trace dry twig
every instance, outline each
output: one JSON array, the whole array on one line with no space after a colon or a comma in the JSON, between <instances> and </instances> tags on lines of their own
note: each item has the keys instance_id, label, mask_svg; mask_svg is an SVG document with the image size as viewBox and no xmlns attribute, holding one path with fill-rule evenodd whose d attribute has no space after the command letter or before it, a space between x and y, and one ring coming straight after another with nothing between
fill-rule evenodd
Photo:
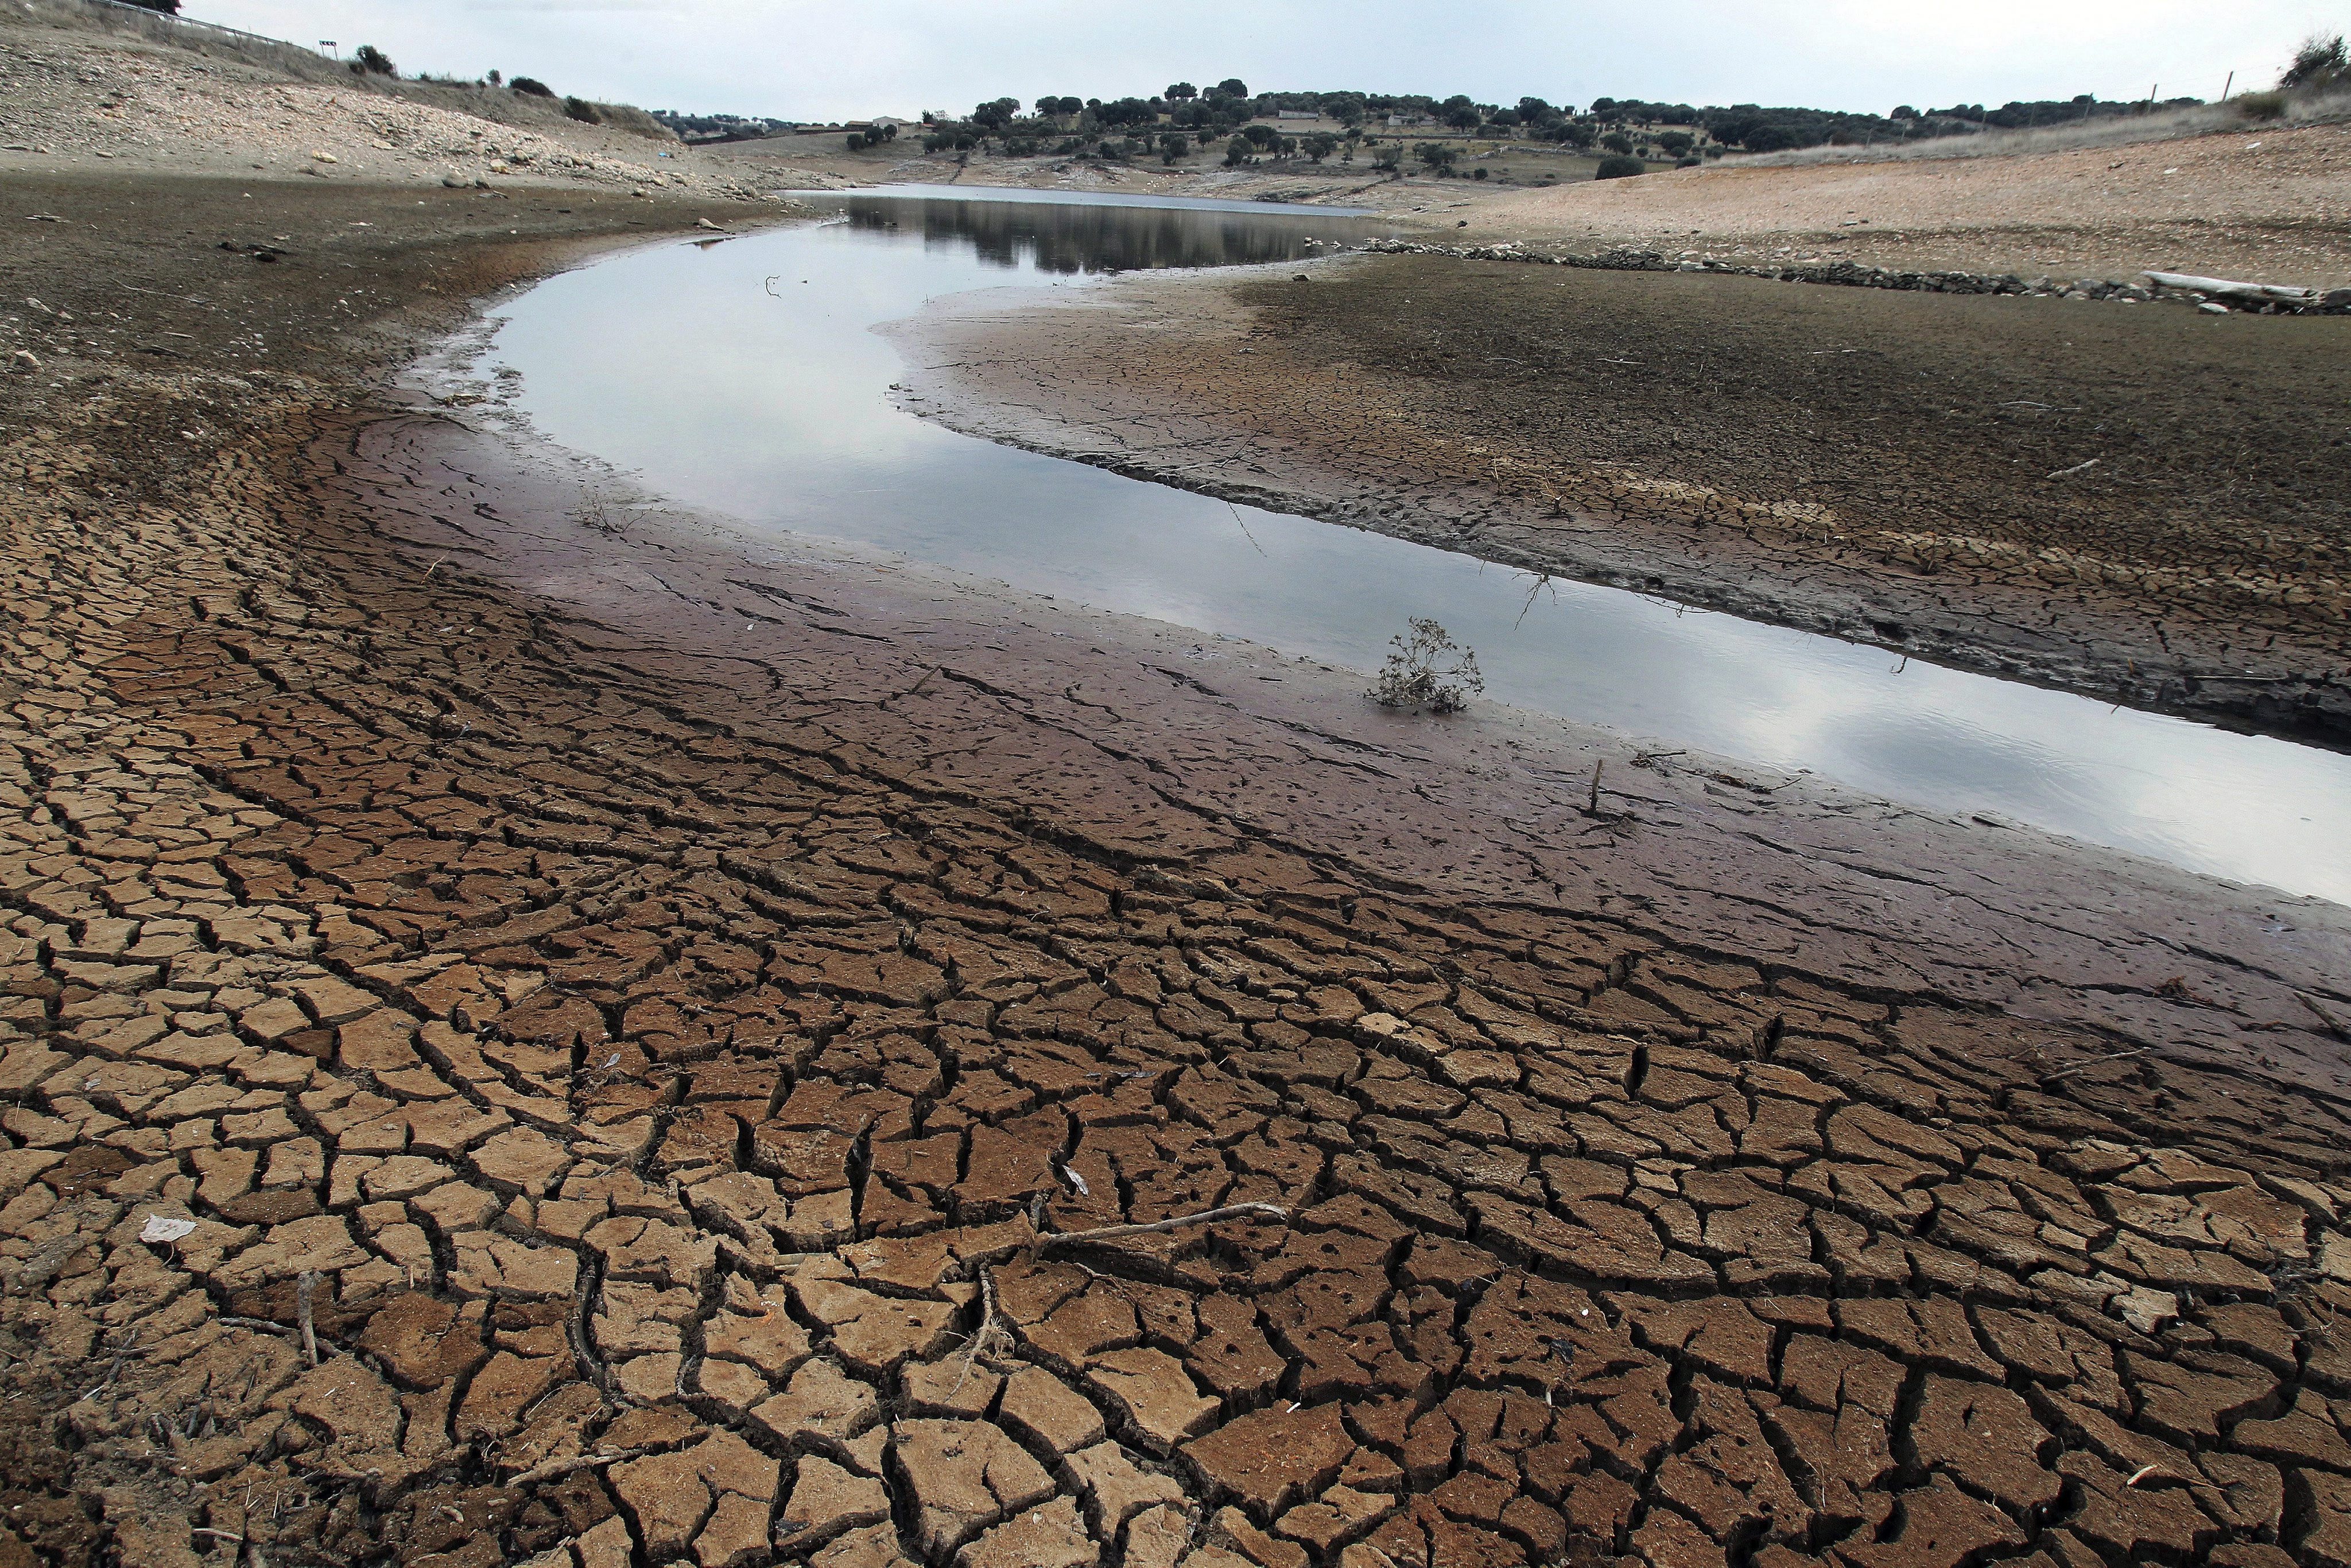
<instances>
[{"instance_id":1,"label":"dry twig","mask_svg":"<svg viewBox=\"0 0 2351 1568\"><path fill-rule=\"evenodd\" d=\"M296 1290L298 1322L307 1359L313 1367L319 1366L320 1359L314 1324L312 1297L318 1277L315 1270L305 1270L298 1276Z\"/></svg>"},{"instance_id":2,"label":"dry twig","mask_svg":"<svg viewBox=\"0 0 2351 1568\"><path fill-rule=\"evenodd\" d=\"M1040 1253L1064 1245L1098 1242L1239 1218L1270 1218L1285 1222L1290 1218L1289 1210L1269 1203L1247 1202L1145 1223L1117 1225L1080 1231L1050 1234L1040 1238L1035 1249Z\"/></svg>"},{"instance_id":3,"label":"dry twig","mask_svg":"<svg viewBox=\"0 0 2351 1568\"><path fill-rule=\"evenodd\" d=\"M517 1488L555 1479L584 1469L626 1461L643 1456L643 1448L632 1448L618 1451L549 1461L520 1472L504 1483L507 1488Z\"/></svg>"},{"instance_id":4,"label":"dry twig","mask_svg":"<svg viewBox=\"0 0 2351 1568\"><path fill-rule=\"evenodd\" d=\"M214 1319L218 1324L291 1336L299 1333L297 1329L265 1319L228 1315L224 1315Z\"/></svg>"},{"instance_id":5,"label":"dry twig","mask_svg":"<svg viewBox=\"0 0 2351 1568\"><path fill-rule=\"evenodd\" d=\"M2137 1058L2147 1054L2152 1047L2140 1047L2090 1058L2042 1076L2036 1081L2040 1085L2044 1086L2095 1066L2115 1061Z\"/></svg>"},{"instance_id":6,"label":"dry twig","mask_svg":"<svg viewBox=\"0 0 2351 1568\"><path fill-rule=\"evenodd\" d=\"M2297 998L2338 1038L2351 1042L2351 1028L2307 994L2296 992Z\"/></svg>"},{"instance_id":7,"label":"dry twig","mask_svg":"<svg viewBox=\"0 0 2351 1568\"><path fill-rule=\"evenodd\" d=\"M984 1264L977 1272L982 1294L982 1316L979 1325L967 1344L959 1374L950 1396L959 1392L979 1357L984 1354L992 1354L991 1342L1003 1332L998 1322L993 1278Z\"/></svg>"}]
</instances>

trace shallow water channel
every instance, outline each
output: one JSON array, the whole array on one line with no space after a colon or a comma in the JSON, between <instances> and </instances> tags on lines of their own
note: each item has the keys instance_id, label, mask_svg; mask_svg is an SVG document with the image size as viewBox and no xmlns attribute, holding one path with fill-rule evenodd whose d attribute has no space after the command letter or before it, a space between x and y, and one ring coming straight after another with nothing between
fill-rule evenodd
<instances>
[{"instance_id":1,"label":"shallow water channel","mask_svg":"<svg viewBox=\"0 0 2351 1568\"><path fill-rule=\"evenodd\" d=\"M1353 528L1242 507L956 434L893 406L888 392L903 366L872 326L911 316L935 298L987 287L1089 287L1114 269L1286 262L1379 230L1331 210L1022 192L975 200L967 190L902 189L812 197L849 218L711 245L640 249L549 280L505 306L488 364L521 371L518 408L549 438L638 474L655 491L763 528L854 541L1113 611L1147 616L1368 672L1409 616L1432 616L1479 653L1491 699L1619 729L1635 738L1817 774L1868 792L1949 812L1993 814L2211 874L2351 904L2351 757L1911 661L1880 650L1581 583L1538 585L1525 573Z\"/></svg>"}]
</instances>

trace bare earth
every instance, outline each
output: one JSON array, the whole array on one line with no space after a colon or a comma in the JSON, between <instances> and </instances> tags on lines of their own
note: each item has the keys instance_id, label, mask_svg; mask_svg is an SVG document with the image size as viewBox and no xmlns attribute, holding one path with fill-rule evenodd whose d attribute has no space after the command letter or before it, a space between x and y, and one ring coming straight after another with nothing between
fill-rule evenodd
<instances>
[{"instance_id":1,"label":"bare earth","mask_svg":"<svg viewBox=\"0 0 2351 1568\"><path fill-rule=\"evenodd\" d=\"M37 21L0 26L0 178L130 167L189 174L294 176L383 186L409 182L428 189L450 181L510 189L543 184L728 196L758 195L724 165L675 141L568 120L554 103L517 94L416 88L396 96L350 77L299 79L229 51L207 57L86 26L65 26L85 9L70 0L37 0L25 8ZM779 183L805 186L831 183L820 172L789 169ZM503 121L458 109L468 102L505 117Z\"/></svg>"},{"instance_id":2,"label":"bare earth","mask_svg":"<svg viewBox=\"0 0 2351 1568\"><path fill-rule=\"evenodd\" d=\"M2148 267L2326 287L2351 282L2351 125L2253 127L2179 140L2022 154L1743 169L1735 164L1526 193L1479 206L1471 225L1483 234L1570 244L1635 244L1761 259L1792 255L1844 256L1888 267L2128 279Z\"/></svg>"},{"instance_id":3,"label":"bare earth","mask_svg":"<svg viewBox=\"0 0 2351 1568\"><path fill-rule=\"evenodd\" d=\"M2329 1563L2351 1560L2351 1369L2334 1322L2350 1300L2350 915L1703 763L1646 769L1571 728L1496 711L1440 729L1370 710L1346 674L882 563L738 540L716 520L656 512L619 529L583 504L598 475L473 421L451 373L386 379L476 298L612 242L776 211L734 204L123 172L9 184L60 222L0 228L15 366L0 382L6 716L0 724L0 1006L1 1513L10 1561L152 1568L363 1560L444 1564L1439 1568L1626 1559L1649 1564ZM1280 1211L1087 1242L1039 1238L1247 1202Z\"/></svg>"}]
</instances>

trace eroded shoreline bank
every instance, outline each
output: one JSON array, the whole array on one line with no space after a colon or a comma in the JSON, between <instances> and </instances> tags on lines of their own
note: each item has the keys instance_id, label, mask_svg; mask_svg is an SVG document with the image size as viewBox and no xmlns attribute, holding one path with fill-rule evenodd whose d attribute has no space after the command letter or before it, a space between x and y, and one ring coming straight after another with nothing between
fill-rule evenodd
<instances>
[{"instance_id":1,"label":"eroded shoreline bank","mask_svg":"<svg viewBox=\"0 0 2351 1568\"><path fill-rule=\"evenodd\" d=\"M2344 378L2330 321L2168 323L2104 305L2087 320L2062 302L1876 295L1720 277L1573 272L1435 256L1340 259L1244 282L1211 276L1125 278L1077 300L998 300L932 311L891 333L914 369L906 405L955 429L1155 481L1372 529L1525 570L1611 584L2148 709L2339 746L2351 730L2351 649L2343 569L2351 540L2336 483L2346 455L2282 411L2319 406ZM2267 423L2268 432L2213 460L2177 447ZM2204 327L2290 329L2289 336L2215 340Z\"/></svg>"}]
</instances>

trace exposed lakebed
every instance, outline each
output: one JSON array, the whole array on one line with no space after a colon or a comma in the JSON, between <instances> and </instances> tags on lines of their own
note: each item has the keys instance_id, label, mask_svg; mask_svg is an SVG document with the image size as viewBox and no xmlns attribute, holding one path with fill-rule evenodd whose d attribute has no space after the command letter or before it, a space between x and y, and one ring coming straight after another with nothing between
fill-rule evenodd
<instances>
[{"instance_id":1,"label":"exposed lakebed","mask_svg":"<svg viewBox=\"0 0 2351 1568\"><path fill-rule=\"evenodd\" d=\"M1029 193L901 190L820 197L847 218L709 245L642 249L547 281L504 307L490 363L521 372L517 406L549 438L638 474L652 489L761 528L853 541L1092 605L1201 629L1206 654L1223 635L1368 672L1409 616L1431 616L1479 652L1492 699L1614 728L1664 749L1710 752L1942 810L2021 821L2220 876L2351 903L2351 757L2127 709L1596 585L1551 580L1382 535L1245 507L957 434L893 404L901 361L872 327L913 315L940 298L993 287L1081 288L1118 269L1290 263L1382 231L1368 220L1332 210ZM1301 387L1297 417L1311 420L1316 392Z\"/></svg>"}]
</instances>

